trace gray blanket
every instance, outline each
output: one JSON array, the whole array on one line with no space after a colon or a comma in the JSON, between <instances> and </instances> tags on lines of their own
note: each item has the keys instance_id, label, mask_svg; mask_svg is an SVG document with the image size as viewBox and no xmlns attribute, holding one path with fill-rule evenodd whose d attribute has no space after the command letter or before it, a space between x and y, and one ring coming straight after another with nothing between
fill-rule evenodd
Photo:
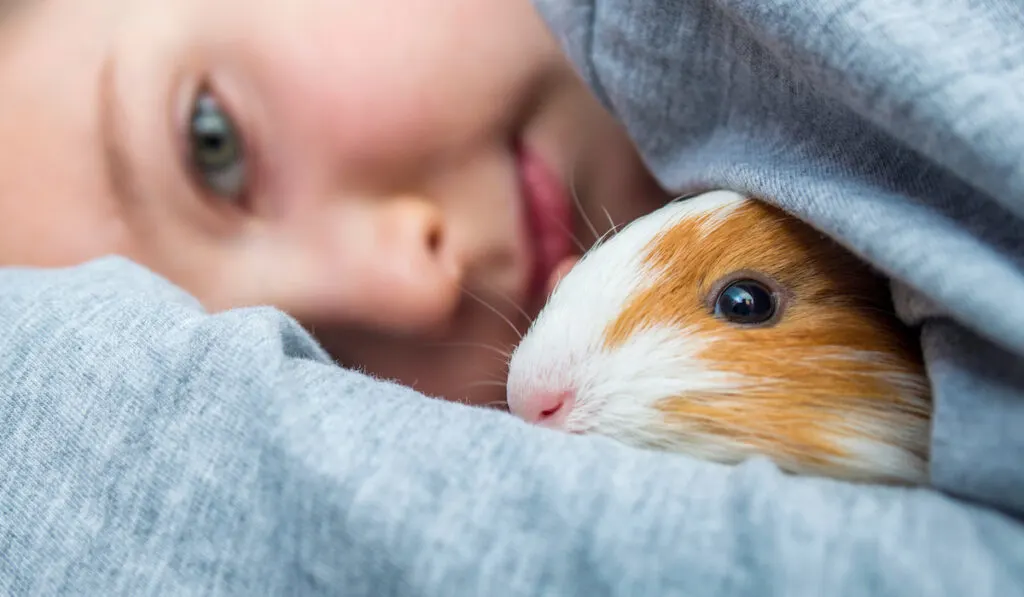
<instances>
[{"instance_id":1,"label":"gray blanket","mask_svg":"<svg viewBox=\"0 0 1024 597\"><path fill-rule=\"evenodd\" d=\"M944 491L860 486L784 475L763 459L730 467L532 428L506 415L428 399L412 391L337 368L295 321L269 308L210 315L168 282L122 259L110 258L62 271L0 269L0 595L54 595L639 596L1024 596L1024 525L1010 513L1024 508L1022 442L1024 291L1021 260L1024 123L1024 17L1018 1L659 0L549 1L541 7L588 79L633 131L663 183L682 192L696 187L727 186L756 193L810 220L895 276L903 315L920 324L937 395L933 480Z\"/></svg>"},{"instance_id":2,"label":"gray blanket","mask_svg":"<svg viewBox=\"0 0 1024 597\"><path fill-rule=\"evenodd\" d=\"M663 186L680 193L717 186L752 193L812 223L891 276L898 311L907 322L919 326L935 400L931 474L934 485L950 493L1024 513L1024 3L1019 0L540 0L536 1L591 87L628 127Z\"/></svg>"}]
</instances>

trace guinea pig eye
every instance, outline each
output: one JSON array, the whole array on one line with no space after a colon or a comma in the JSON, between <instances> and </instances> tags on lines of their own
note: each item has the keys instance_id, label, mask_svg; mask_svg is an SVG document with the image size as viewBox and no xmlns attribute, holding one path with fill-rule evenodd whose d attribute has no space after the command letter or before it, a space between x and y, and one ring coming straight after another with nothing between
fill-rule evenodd
<instances>
[{"instance_id":1,"label":"guinea pig eye","mask_svg":"<svg viewBox=\"0 0 1024 597\"><path fill-rule=\"evenodd\" d=\"M714 312L715 316L733 323L742 324L760 324L768 321L775 315L778 308L777 296L764 283L749 279L733 281L724 287L719 293L714 302Z\"/></svg>"}]
</instances>

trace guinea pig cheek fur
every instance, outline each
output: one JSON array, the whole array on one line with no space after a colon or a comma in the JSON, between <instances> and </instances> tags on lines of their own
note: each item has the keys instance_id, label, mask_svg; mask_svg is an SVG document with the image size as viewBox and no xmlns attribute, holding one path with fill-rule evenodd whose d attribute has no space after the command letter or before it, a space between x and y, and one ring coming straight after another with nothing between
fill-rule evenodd
<instances>
[{"instance_id":1,"label":"guinea pig cheek fur","mask_svg":"<svg viewBox=\"0 0 1024 597\"><path fill-rule=\"evenodd\" d=\"M560 420L564 431L604 434L627 444L679 452L714 461L736 462L753 455L767 455L787 471L862 480L916 484L926 479L930 400L927 382L906 331L884 309L888 290L851 257L806 226L768 206L734 193L716 191L669 205L634 222L590 252L565 276L509 361L508 398L513 414L530 404L531 397L554 391L574 392L574 408ZM784 285L788 303L780 320L767 327L732 326L709 313L707 295L722 278L744 270L761 272Z\"/></svg>"},{"instance_id":2,"label":"guinea pig cheek fur","mask_svg":"<svg viewBox=\"0 0 1024 597\"><path fill-rule=\"evenodd\" d=\"M527 420L535 409L533 402L553 393L570 392L575 398L572 409L561 418L561 430L576 433L598 433L635 446L678 449L677 443L690 436L672 432L666 425L666 414L657 405L667 397L736 386L735 376L708 368L697 356L711 347L711 339L670 323L646 326L632 331L627 342L616 342L608 326L619 319L633 302L654 287L664 274L646 258L651 241L666 229L707 209L719 214L733 203L733 195L724 192L702 206L679 201L627 225L613 237L592 249L564 276L510 359L507 393L510 411ZM693 435L691 449L712 446Z\"/></svg>"}]
</instances>

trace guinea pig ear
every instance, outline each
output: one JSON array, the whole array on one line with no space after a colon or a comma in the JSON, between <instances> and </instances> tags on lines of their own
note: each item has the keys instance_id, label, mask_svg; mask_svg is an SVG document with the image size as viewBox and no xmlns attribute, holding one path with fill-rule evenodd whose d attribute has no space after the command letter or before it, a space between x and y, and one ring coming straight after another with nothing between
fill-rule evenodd
<instances>
[{"instance_id":1,"label":"guinea pig ear","mask_svg":"<svg viewBox=\"0 0 1024 597\"><path fill-rule=\"evenodd\" d=\"M770 327L776 325L783 317L791 296L785 287L771 276L755 270L744 269L732 272L715 281L710 287L705 298L705 305L711 315L727 323L747 328Z\"/></svg>"}]
</instances>

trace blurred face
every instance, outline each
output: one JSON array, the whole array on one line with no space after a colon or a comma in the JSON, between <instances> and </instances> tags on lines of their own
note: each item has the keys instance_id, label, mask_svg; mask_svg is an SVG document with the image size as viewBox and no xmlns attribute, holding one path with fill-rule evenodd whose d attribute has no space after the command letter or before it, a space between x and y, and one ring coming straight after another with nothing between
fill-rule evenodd
<instances>
[{"instance_id":1,"label":"blurred face","mask_svg":"<svg viewBox=\"0 0 1024 597\"><path fill-rule=\"evenodd\" d=\"M252 305L276 305L304 323L342 363L415 387L430 395L483 404L503 401L506 353L539 308L560 267L594 239L590 221L597 233L653 209L664 200L624 134L581 84L527 0L47 0L12 16L0 40L0 264L63 266L117 252L158 272L198 297L212 311Z\"/></svg>"}]
</instances>

